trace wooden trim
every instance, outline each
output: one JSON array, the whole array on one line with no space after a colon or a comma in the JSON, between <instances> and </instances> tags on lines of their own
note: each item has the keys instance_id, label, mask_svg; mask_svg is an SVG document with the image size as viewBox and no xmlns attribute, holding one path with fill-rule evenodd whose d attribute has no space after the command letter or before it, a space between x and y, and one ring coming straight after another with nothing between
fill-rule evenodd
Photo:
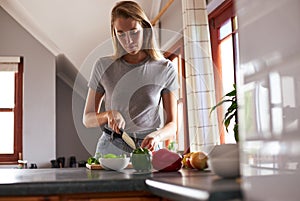
<instances>
[{"instance_id":1,"label":"wooden trim","mask_svg":"<svg viewBox=\"0 0 300 201\"><path fill-rule=\"evenodd\" d=\"M12 154L0 154L0 160L1 164L14 164L18 161L20 153L22 153L23 145L22 147L23 141L22 137L23 127L23 76L23 58L21 58L21 61L18 66L18 72L15 73L15 108L2 108L0 111L14 111L14 123L15 121L14 128L14 153Z\"/></svg>"},{"instance_id":2,"label":"wooden trim","mask_svg":"<svg viewBox=\"0 0 300 201\"><path fill-rule=\"evenodd\" d=\"M20 63L18 71L19 71L16 78L16 93L17 91L16 98L16 112L15 117L16 115L15 131L15 154L17 154L17 158L19 159L19 154L23 152L22 150L23 148L23 139L22 135L23 129L23 66L23 58L21 58L21 63Z\"/></svg>"},{"instance_id":3,"label":"wooden trim","mask_svg":"<svg viewBox=\"0 0 300 201\"><path fill-rule=\"evenodd\" d=\"M13 112L13 108L0 108L0 112Z\"/></svg>"},{"instance_id":4,"label":"wooden trim","mask_svg":"<svg viewBox=\"0 0 300 201\"><path fill-rule=\"evenodd\" d=\"M234 12L235 14L233 7L234 9L234 4L233 0L227 0L225 1L216 9L210 13L208 17L209 17L209 19L215 18L218 17L224 17L221 15L224 15L228 13L226 12L230 12L232 16L233 14L234 16ZM218 20L217 19L216 24L220 24L220 21ZM233 9L227 10L230 7Z\"/></svg>"},{"instance_id":5,"label":"wooden trim","mask_svg":"<svg viewBox=\"0 0 300 201\"><path fill-rule=\"evenodd\" d=\"M185 150L189 149L189 143L190 145L189 138L188 120L187 109L187 105L186 86L186 76L185 69L184 50L184 43L183 38L181 38L167 51L164 54L165 57L171 60L176 57L179 57L180 62L179 63L180 66L179 67L181 70L181 74L180 76L182 80L181 79L182 87L182 93L183 95L179 102L182 102L183 106L183 116L184 142L184 148ZM178 140L178 133L176 133L177 137Z\"/></svg>"},{"instance_id":6,"label":"wooden trim","mask_svg":"<svg viewBox=\"0 0 300 201\"><path fill-rule=\"evenodd\" d=\"M234 4L233 0L227 0L222 3L218 8L213 11L208 15L209 23L210 35L212 55L214 71L215 86L216 92L216 102L219 102L223 96L222 77L222 70L220 53L219 42L219 29L226 20L223 19L229 19L235 16L234 5ZM217 119L219 123L218 125L220 136L220 140L221 144L225 143L225 135L224 131L223 122L222 124L224 114L221 106L216 109L217 111Z\"/></svg>"},{"instance_id":7,"label":"wooden trim","mask_svg":"<svg viewBox=\"0 0 300 201\"><path fill-rule=\"evenodd\" d=\"M152 26L156 26L155 25L160 18L165 12L173 2L175 0L169 0L167 3L158 14L151 22Z\"/></svg>"}]
</instances>

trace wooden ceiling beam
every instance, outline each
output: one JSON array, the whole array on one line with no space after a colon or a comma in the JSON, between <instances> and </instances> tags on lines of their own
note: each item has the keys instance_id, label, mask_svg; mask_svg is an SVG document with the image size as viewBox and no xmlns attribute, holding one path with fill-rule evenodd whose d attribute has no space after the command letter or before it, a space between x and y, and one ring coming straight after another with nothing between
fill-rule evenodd
<instances>
[{"instance_id":1,"label":"wooden ceiling beam","mask_svg":"<svg viewBox=\"0 0 300 201\"><path fill-rule=\"evenodd\" d=\"M156 26L155 25L162 15L163 15L173 2L175 0L169 0L167 3L158 14L151 22L152 26Z\"/></svg>"}]
</instances>

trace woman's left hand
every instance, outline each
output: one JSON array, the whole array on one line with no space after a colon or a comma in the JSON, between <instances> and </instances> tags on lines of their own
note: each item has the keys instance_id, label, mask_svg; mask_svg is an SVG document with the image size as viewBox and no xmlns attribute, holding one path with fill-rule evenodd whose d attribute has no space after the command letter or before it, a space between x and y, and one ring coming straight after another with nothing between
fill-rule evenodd
<instances>
[{"instance_id":1,"label":"woman's left hand","mask_svg":"<svg viewBox=\"0 0 300 201\"><path fill-rule=\"evenodd\" d=\"M150 151L154 151L160 141L160 132L158 131L154 131L156 132L153 132L146 136L144 140L142 142L141 146L142 148L146 148Z\"/></svg>"}]
</instances>

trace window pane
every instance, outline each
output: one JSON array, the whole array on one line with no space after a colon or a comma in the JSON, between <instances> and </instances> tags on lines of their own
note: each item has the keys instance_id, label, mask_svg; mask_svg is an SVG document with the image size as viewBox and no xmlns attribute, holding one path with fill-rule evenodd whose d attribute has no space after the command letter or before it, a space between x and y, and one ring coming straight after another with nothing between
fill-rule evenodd
<instances>
[{"instance_id":1,"label":"window pane","mask_svg":"<svg viewBox=\"0 0 300 201\"><path fill-rule=\"evenodd\" d=\"M0 101L0 108L14 108L14 104L15 80L15 73L13 72L5 71L0 71L0 92L1 96Z\"/></svg>"},{"instance_id":2,"label":"window pane","mask_svg":"<svg viewBox=\"0 0 300 201\"><path fill-rule=\"evenodd\" d=\"M232 26L231 19L228 19L220 28L219 30L220 34L219 39L221 40L227 36L232 33Z\"/></svg>"},{"instance_id":3,"label":"window pane","mask_svg":"<svg viewBox=\"0 0 300 201\"><path fill-rule=\"evenodd\" d=\"M220 48L221 61L222 69L222 75L223 91L223 95L224 95L232 90L233 90L234 76L234 65L233 48L233 44L232 35L221 41ZM228 135L226 131L225 132L225 142L228 143L233 143L235 142L233 130L233 124L229 124L231 125L228 128ZM223 108L225 112L230 105L231 104L225 104Z\"/></svg>"},{"instance_id":4,"label":"window pane","mask_svg":"<svg viewBox=\"0 0 300 201\"><path fill-rule=\"evenodd\" d=\"M13 154L14 152L14 113L12 112L0 112L0 154Z\"/></svg>"}]
</instances>

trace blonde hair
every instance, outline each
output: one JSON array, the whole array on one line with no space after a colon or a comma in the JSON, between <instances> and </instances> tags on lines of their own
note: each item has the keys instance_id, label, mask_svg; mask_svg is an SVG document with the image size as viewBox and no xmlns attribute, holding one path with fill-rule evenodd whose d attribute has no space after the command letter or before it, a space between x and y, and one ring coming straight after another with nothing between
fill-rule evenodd
<instances>
[{"instance_id":1,"label":"blonde hair","mask_svg":"<svg viewBox=\"0 0 300 201\"><path fill-rule=\"evenodd\" d=\"M149 20L144 11L140 6L139 4L133 1L119 1L112 10L111 13L111 34L113 42L114 50L114 57L119 58L125 54L126 52L121 45L118 40L116 36L115 28L114 27L114 23L117 18L131 18L136 21L140 23L142 27L144 32L143 36L144 38L144 42L142 48L152 59L157 60L164 58L162 54L157 48L154 31L152 26Z\"/></svg>"}]
</instances>

